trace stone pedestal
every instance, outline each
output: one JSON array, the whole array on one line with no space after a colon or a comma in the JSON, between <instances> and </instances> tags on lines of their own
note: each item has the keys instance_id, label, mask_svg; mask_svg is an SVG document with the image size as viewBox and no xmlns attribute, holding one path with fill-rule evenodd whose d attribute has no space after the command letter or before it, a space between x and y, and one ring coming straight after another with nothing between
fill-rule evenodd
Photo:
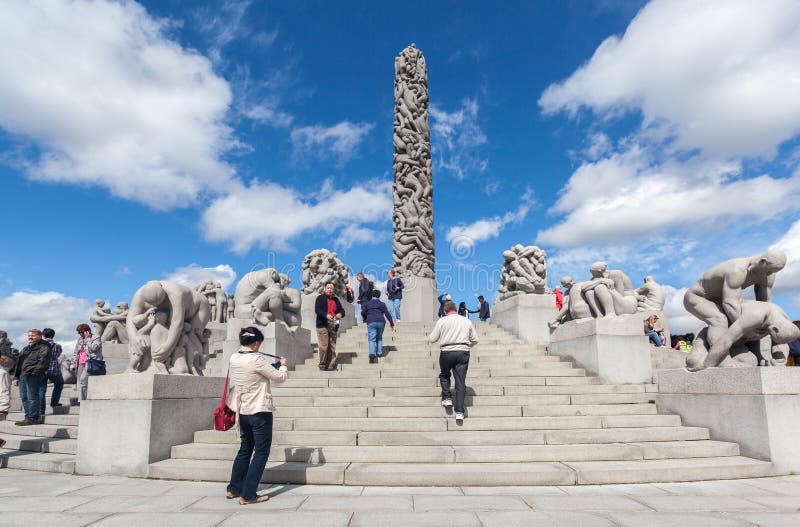
<instances>
[{"instance_id":1,"label":"stone pedestal","mask_svg":"<svg viewBox=\"0 0 800 527\"><path fill-rule=\"evenodd\" d=\"M289 368L293 368L295 365L303 363L313 352L311 345L311 335L308 329L301 327L291 330L284 323L272 323L265 327L258 324L252 320L232 319L228 324L228 337L223 346L223 369L227 372L227 366L231 355L240 349L238 337L241 328L251 326L259 328L264 335L265 339L259 351L287 358ZM236 337L231 338L232 334Z\"/></svg>"},{"instance_id":2,"label":"stone pedestal","mask_svg":"<svg viewBox=\"0 0 800 527\"><path fill-rule=\"evenodd\" d=\"M643 333L642 317L637 314L598 319L590 318L570 321L559 326L551 332L549 350L550 354L571 358L587 371L587 375L595 375L610 383L647 383L652 381L651 355L647 339Z\"/></svg>"},{"instance_id":3,"label":"stone pedestal","mask_svg":"<svg viewBox=\"0 0 800 527\"><path fill-rule=\"evenodd\" d=\"M403 296L401 303L401 321L414 322L432 322L436 320L438 316L438 312L437 287L434 279L411 276L401 276L404 285Z\"/></svg>"},{"instance_id":4,"label":"stone pedestal","mask_svg":"<svg viewBox=\"0 0 800 527\"><path fill-rule=\"evenodd\" d=\"M129 351L129 345L115 342L102 342L102 348L104 360L106 363L106 367L108 375L123 373L127 367L130 358Z\"/></svg>"},{"instance_id":5,"label":"stone pedestal","mask_svg":"<svg viewBox=\"0 0 800 527\"><path fill-rule=\"evenodd\" d=\"M301 326L311 332L310 338L310 342L317 343L316 334L316 325L315 302L318 295L303 295L301 312L302 320ZM357 325L356 317L355 306L338 296L346 315L340 320L340 333Z\"/></svg>"},{"instance_id":6,"label":"stone pedestal","mask_svg":"<svg viewBox=\"0 0 800 527\"><path fill-rule=\"evenodd\" d=\"M684 425L708 427L712 439L739 443L742 456L772 461L777 473L800 472L800 457L797 453L800 430L800 368L788 367L731 367L727 368L712 368L693 373L684 369L662 370L658 372L659 391L656 400L659 413L679 414Z\"/></svg>"},{"instance_id":7,"label":"stone pedestal","mask_svg":"<svg viewBox=\"0 0 800 527\"><path fill-rule=\"evenodd\" d=\"M547 323L556 315L555 297L551 294L519 294L495 303L492 309L491 316L491 321L522 339L535 344L546 345L550 342L550 331Z\"/></svg>"},{"instance_id":8,"label":"stone pedestal","mask_svg":"<svg viewBox=\"0 0 800 527\"><path fill-rule=\"evenodd\" d=\"M81 404L76 472L87 475L110 474L127 476L148 477L149 464L169 457L172 446L192 442L195 431L213 428L213 410L219 406L224 386L224 378L181 375L151 375L136 373L89 377L88 399Z\"/></svg>"}]
</instances>

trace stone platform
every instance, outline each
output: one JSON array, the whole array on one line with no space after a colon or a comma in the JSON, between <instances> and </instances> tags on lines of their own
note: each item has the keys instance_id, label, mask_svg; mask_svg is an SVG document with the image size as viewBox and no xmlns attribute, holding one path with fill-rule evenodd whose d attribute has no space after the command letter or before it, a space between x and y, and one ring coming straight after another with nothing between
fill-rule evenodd
<instances>
[{"instance_id":1,"label":"stone platform","mask_svg":"<svg viewBox=\"0 0 800 527\"><path fill-rule=\"evenodd\" d=\"M541 345L547 345L550 341L550 331L547 323L556 315L555 299L552 294L519 294L495 303L491 311L491 318L494 323L522 339L528 342Z\"/></svg>"}]
</instances>

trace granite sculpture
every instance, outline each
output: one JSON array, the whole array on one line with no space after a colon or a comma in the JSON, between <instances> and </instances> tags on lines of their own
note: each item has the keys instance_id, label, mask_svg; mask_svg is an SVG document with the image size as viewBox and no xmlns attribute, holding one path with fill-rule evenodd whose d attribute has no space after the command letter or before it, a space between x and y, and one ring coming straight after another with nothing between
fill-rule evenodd
<instances>
[{"instance_id":1,"label":"granite sculpture","mask_svg":"<svg viewBox=\"0 0 800 527\"><path fill-rule=\"evenodd\" d=\"M192 287L194 289L205 296L209 303L211 311L211 321L221 323L227 322L227 298L224 289L219 281L211 280L205 280Z\"/></svg>"},{"instance_id":2,"label":"granite sculpture","mask_svg":"<svg viewBox=\"0 0 800 527\"><path fill-rule=\"evenodd\" d=\"M394 175L393 198L394 202L393 217L394 231L392 249L395 269L400 276L414 276L433 279L435 262L432 199L432 170L429 119L427 68L425 59L421 51L412 44L401 52L395 59L395 74L394 93L395 103L393 141L394 145L393 168Z\"/></svg>"},{"instance_id":3,"label":"granite sculpture","mask_svg":"<svg viewBox=\"0 0 800 527\"><path fill-rule=\"evenodd\" d=\"M235 305L234 294L227 294L226 311L226 321L230 320L234 318Z\"/></svg>"},{"instance_id":4,"label":"granite sculpture","mask_svg":"<svg viewBox=\"0 0 800 527\"><path fill-rule=\"evenodd\" d=\"M665 303L666 296L663 287L654 280L652 276L645 276L643 285L635 291L637 298L639 311L662 311Z\"/></svg>"},{"instance_id":5,"label":"granite sculpture","mask_svg":"<svg viewBox=\"0 0 800 527\"><path fill-rule=\"evenodd\" d=\"M103 343L111 343L128 344L129 340L125 323L129 308L127 302L119 302L116 306L113 312L109 309L107 302L101 299L97 299L90 320L95 325L96 335L100 336Z\"/></svg>"},{"instance_id":6,"label":"granite sculpture","mask_svg":"<svg viewBox=\"0 0 800 527\"><path fill-rule=\"evenodd\" d=\"M303 295L315 295L322 294L325 284L331 282L334 286L334 294L342 298L346 298L346 289L349 279L349 269L338 257L337 253L324 249L316 249L307 254L301 265L303 286L302 291Z\"/></svg>"},{"instance_id":7,"label":"granite sculpture","mask_svg":"<svg viewBox=\"0 0 800 527\"><path fill-rule=\"evenodd\" d=\"M283 306L284 322L290 328L296 328L301 326L302 320L301 310L302 306L302 295L300 290L289 287L291 280L287 274L280 273L279 276L281 289L284 291Z\"/></svg>"},{"instance_id":8,"label":"granite sculpture","mask_svg":"<svg viewBox=\"0 0 800 527\"><path fill-rule=\"evenodd\" d=\"M497 302L519 294L547 294L546 279L546 252L538 247L534 246L524 246L518 244L503 252L504 264L500 275Z\"/></svg>"},{"instance_id":9,"label":"granite sculpture","mask_svg":"<svg viewBox=\"0 0 800 527\"><path fill-rule=\"evenodd\" d=\"M693 343L693 352L687 359L687 368L693 371L718 366L736 366L748 357L742 350L747 350L756 356L759 365L775 365L785 360L785 344L795 338L796 329L783 311L771 302L771 292L776 273L786 265L786 254L778 250L772 250L757 256L731 259L713 267L688 289L684 297L684 307L693 315L707 324ZM769 336L771 358L765 360L756 341ZM752 286L756 301L742 301L742 291ZM735 361L727 361L728 356Z\"/></svg>"},{"instance_id":10,"label":"granite sculpture","mask_svg":"<svg viewBox=\"0 0 800 527\"><path fill-rule=\"evenodd\" d=\"M208 354L208 332L206 327L211 317L211 309L206 296L191 288L174 282L164 281L150 281L140 288L133 297L126 321L126 327L129 338L130 360L127 371L134 372L185 374L202 374L197 364L203 363Z\"/></svg>"},{"instance_id":11,"label":"granite sculpture","mask_svg":"<svg viewBox=\"0 0 800 527\"><path fill-rule=\"evenodd\" d=\"M258 324L265 325L277 321L284 321L284 292L281 286L280 276L277 270L273 268L267 268L251 272L242 277L236 288L234 298L235 307L233 316L238 319L249 320L255 320Z\"/></svg>"},{"instance_id":12,"label":"granite sculpture","mask_svg":"<svg viewBox=\"0 0 800 527\"><path fill-rule=\"evenodd\" d=\"M92 322L95 328L95 335L102 335L105 329L106 323L105 319L112 314L111 310L106 301L102 299L95 299L95 306L90 317L90 322Z\"/></svg>"}]
</instances>

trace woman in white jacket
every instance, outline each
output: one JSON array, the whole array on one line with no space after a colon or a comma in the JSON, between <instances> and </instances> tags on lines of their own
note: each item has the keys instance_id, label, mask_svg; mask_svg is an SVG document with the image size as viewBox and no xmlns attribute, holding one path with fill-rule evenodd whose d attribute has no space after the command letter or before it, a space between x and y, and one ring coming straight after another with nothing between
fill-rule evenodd
<instances>
[{"instance_id":1,"label":"woman in white jacket","mask_svg":"<svg viewBox=\"0 0 800 527\"><path fill-rule=\"evenodd\" d=\"M227 405L237 413L240 432L241 445L233 464L230 483L227 488L227 499L239 497L239 503L243 505L267 501L269 496L257 496L257 489L265 468L271 445L274 407L270 387L270 381L283 382L289 377L285 358L280 358L280 368L277 369L258 351L264 339L262 332L253 326L241 329L239 336L241 347L239 351L231 356L229 366L230 381L234 386L227 398Z\"/></svg>"}]
</instances>

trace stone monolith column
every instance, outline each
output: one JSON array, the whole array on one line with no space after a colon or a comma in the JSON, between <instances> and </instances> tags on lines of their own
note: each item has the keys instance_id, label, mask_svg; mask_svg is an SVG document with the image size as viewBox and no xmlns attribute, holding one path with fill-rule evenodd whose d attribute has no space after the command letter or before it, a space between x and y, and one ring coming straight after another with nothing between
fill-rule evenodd
<instances>
[{"instance_id":1,"label":"stone monolith column","mask_svg":"<svg viewBox=\"0 0 800 527\"><path fill-rule=\"evenodd\" d=\"M437 291L434 272L435 264L432 199L432 169L428 101L428 88L426 63L423 54L413 44L401 52L395 59L395 76L394 91L395 101L393 141L395 150L393 161L394 182L393 191L394 204L393 217L394 231L392 249L395 270L403 280L405 285L401 310L403 321L434 321L437 313Z\"/></svg>"}]
</instances>

